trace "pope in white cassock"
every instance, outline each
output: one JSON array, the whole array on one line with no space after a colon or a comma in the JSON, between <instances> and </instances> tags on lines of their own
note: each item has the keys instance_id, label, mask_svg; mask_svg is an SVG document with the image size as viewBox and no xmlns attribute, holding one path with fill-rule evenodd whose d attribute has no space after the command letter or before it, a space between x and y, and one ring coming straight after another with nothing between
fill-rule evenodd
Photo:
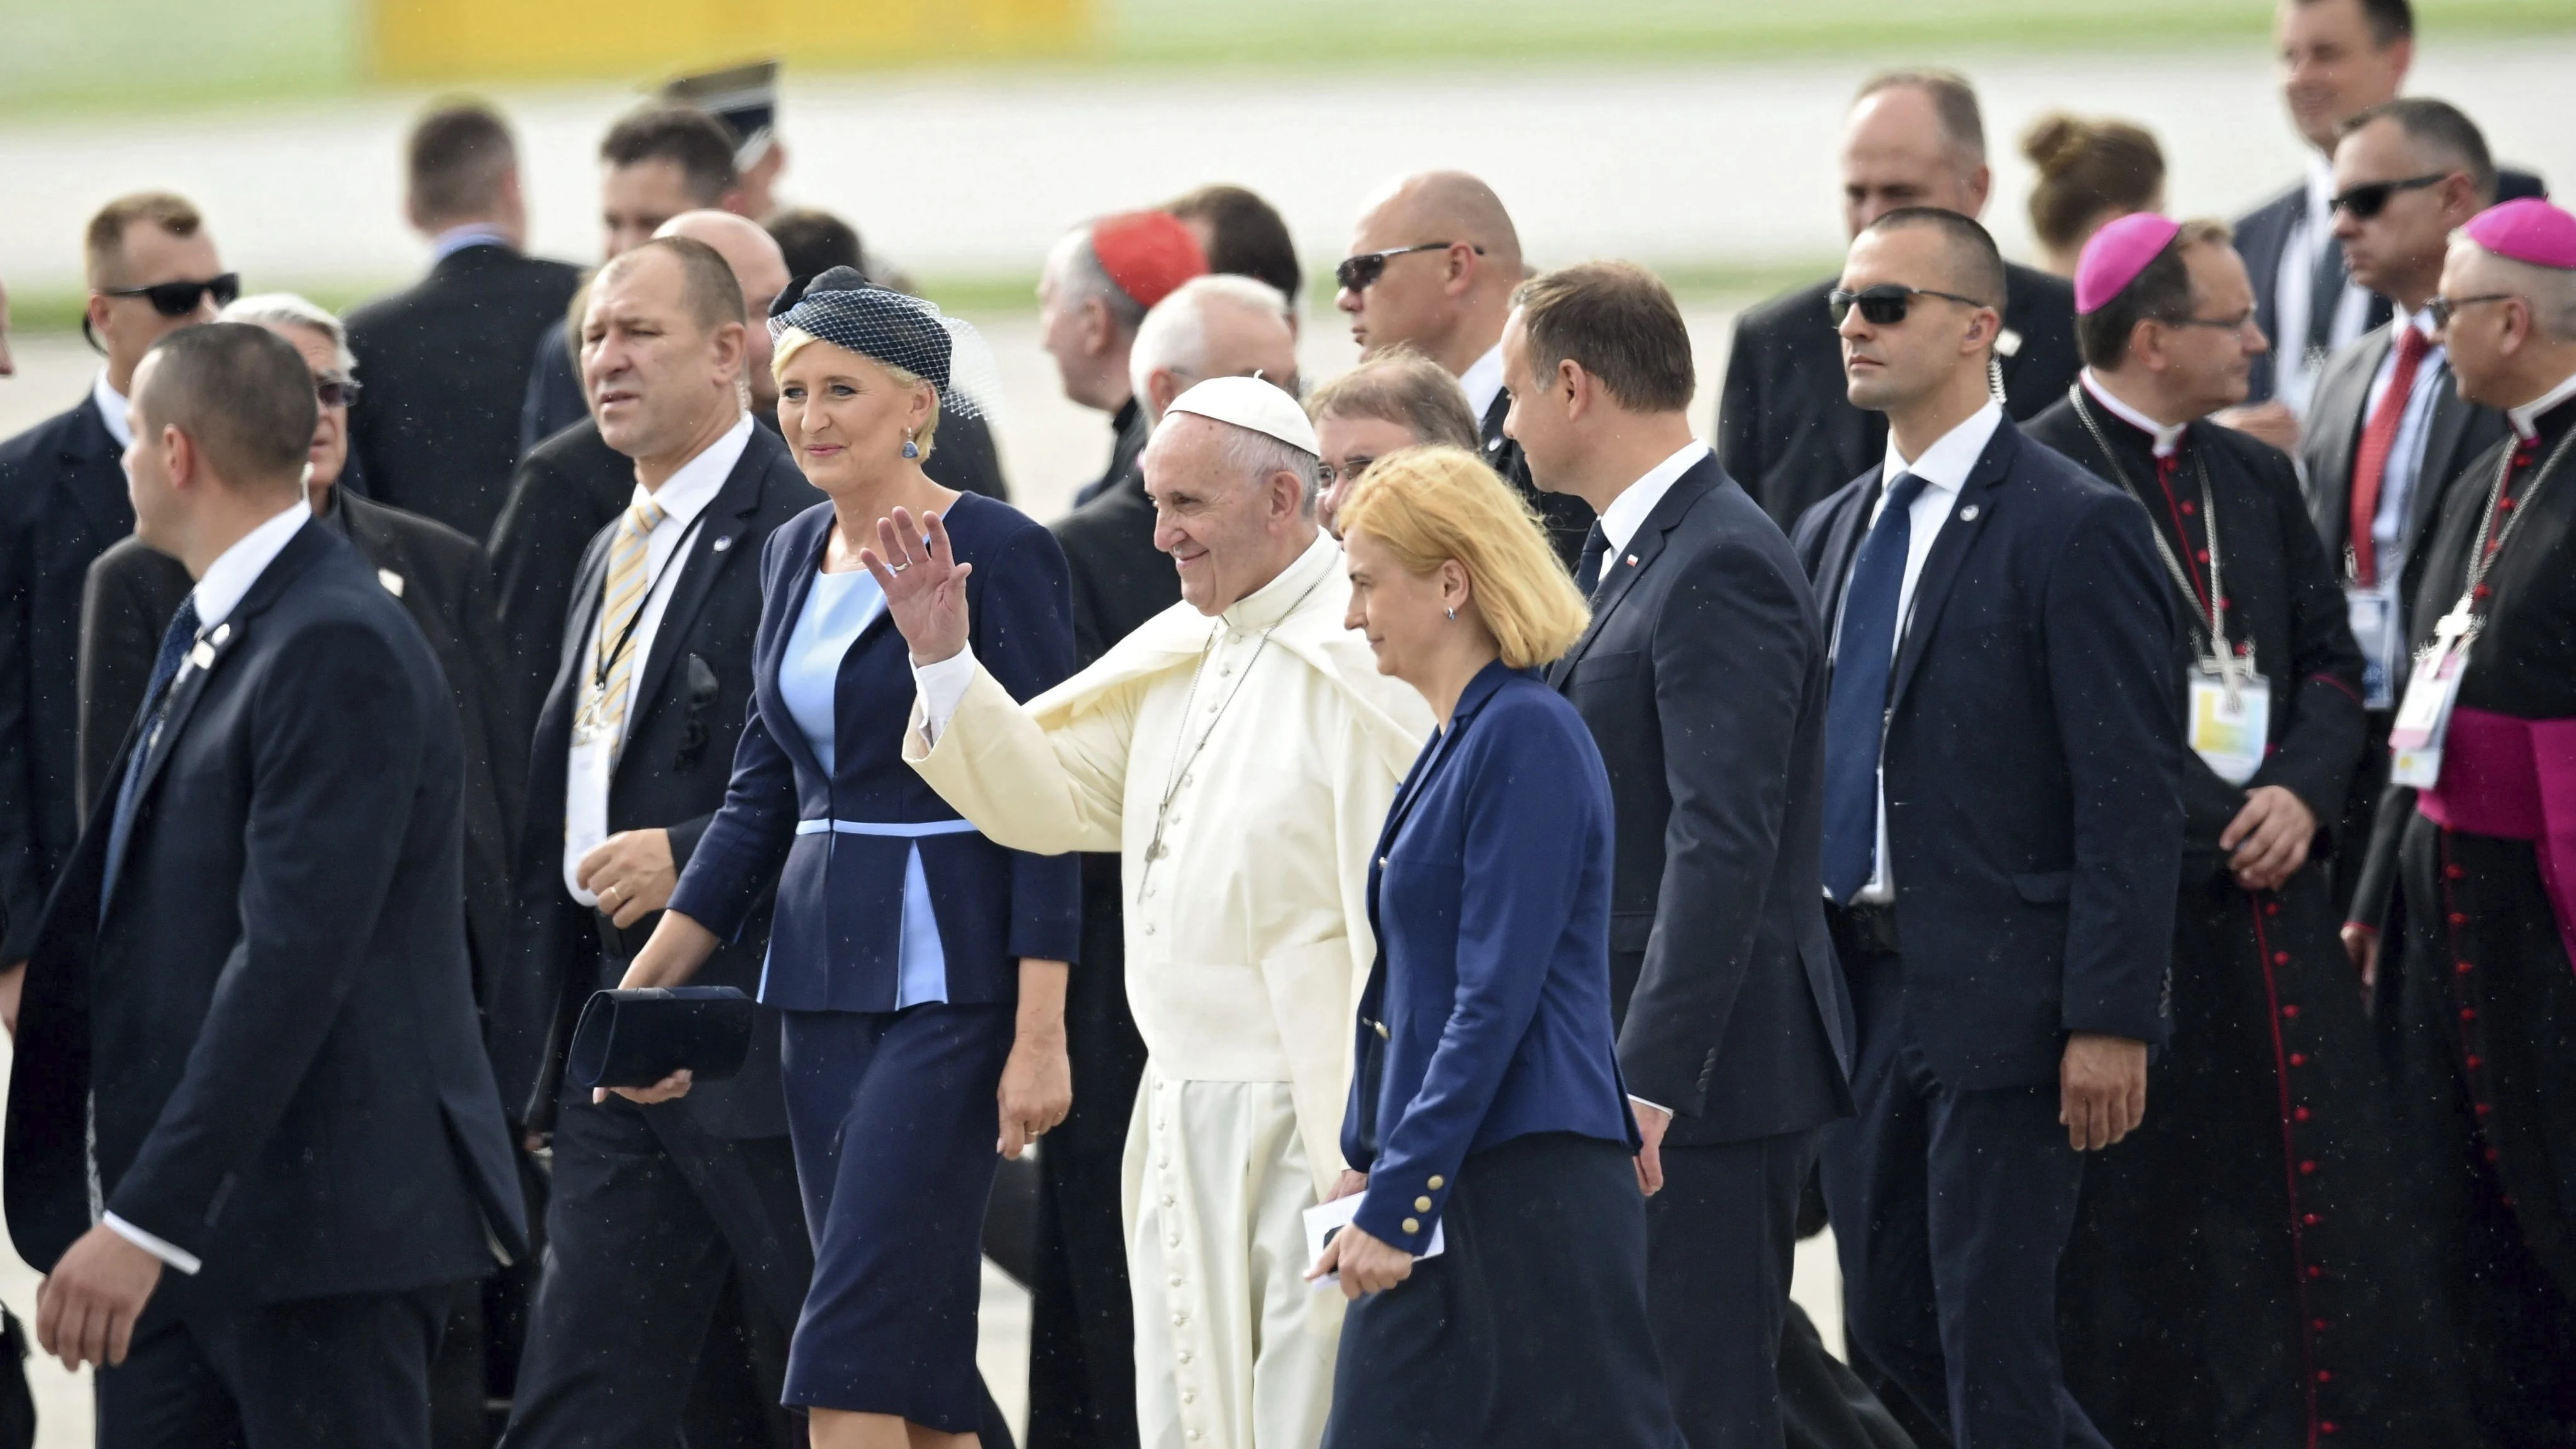
<instances>
[{"instance_id":1,"label":"pope in white cassock","mask_svg":"<svg viewBox=\"0 0 2576 1449\"><path fill-rule=\"evenodd\" d=\"M1304 1282L1308 1257L1301 1215L1337 1183L1355 1007L1376 950L1364 900L1368 859L1398 784L1434 723L1418 693L1377 669L1364 640L1342 627L1349 591L1338 547L1316 526L1319 444L1297 402L1267 381L1218 376L1174 400L1141 459L1157 515L1156 545L1173 557L1185 596L1071 680L1022 706L968 652L964 577L933 518L926 548L904 514L881 527L877 576L912 653L919 697L904 755L928 783L991 840L1026 852L1119 851L1124 867L1127 992L1150 1056L1126 1144L1125 1187L1140 1423L1148 1449L1312 1449L1326 1421L1343 1297Z\"/></svg>"}]
</instances>

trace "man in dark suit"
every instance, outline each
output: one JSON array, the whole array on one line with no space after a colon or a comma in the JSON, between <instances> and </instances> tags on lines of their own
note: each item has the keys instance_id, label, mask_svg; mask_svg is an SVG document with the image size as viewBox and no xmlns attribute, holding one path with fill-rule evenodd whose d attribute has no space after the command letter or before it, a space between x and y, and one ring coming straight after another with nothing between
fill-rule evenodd
<instances>
[{"instance_id":1,"label":"man in dark suit","mask_svg":"<svg viewBox=\"0 0 2576 1449\"><path fill-rule=\"evenodd\" d=\"M1784 529L1792 525L1810 505L1880 459L1888 432L1884 415L1852 406L1846 395L1841 355L1825 299L1838 283L1829 278L1749 310L1737 320L1719 406L1715 444L1722 464ZM1943 69L1882 72L1862 85L1849 114L1841 159L1846 233L1855 237L1881 215L1901 207L1932 205L1974 219L1989 200L1991 181L1978 99L1966 79ZM2025 420L2063 397L2081 365L2074 346L2072 289L2062 278L2007 264L2000 331L1991 353L2007 413Z\"/></svg>"},{"instance_id":2,"label":"man in dark suit","mask_svg":"<svg viewBox=\"0 0 2576 1449\"><path fill-rule=\"evenodd\" d=\"M2270 354L2256 360L2247 406L2219 413L2217 421L2246 430L2284 450L2299 453L2300 428L2327 358L2391 319L2391 300L2348 273L2345 248L2338 247L2333 160L2346 123L2397 98L2414 56L2414 17L2410 0L2281 0L2276 10L2276 37L2285 104L2304 142L2314 150L2304 178L2235 221L2234 235L2256 289L2256 324L2271 343ZM2540 178L2510 169L2496 174L2496 200L2542 195Z\"/></svg>"},{"instance_id":3,"label":"man in dark suit","mask_svg":"<svg viewBox=\"0 0 2576 1449\"><path fill-rule=\"evenodd\" d=\"M2366 743L2342 808L2332 880L2337 907L2349 905L2388 770L2386 740L2409 668L2406 633L2424 574L2423 544L2461 467L2502 440L2509 428L2502 413L2461 399L2426 306L2438 288L2449 236L2486 206L2496 180L2483 137L2464 114L2436 99L2398 99L2351 119L2335 151L2335 189L2354 203L2335 209L2334 228L2354 280L2394 306L2396 317L2335 354L2320 371L2302 447L2307 494L2315 525L2337 567L2365 667Z\"/></svg>"},{"instance_id":4,"label":"man in dark suit","mask_svg":"<svg viewBox=\"0 0 2576 1449\"><path fill-rule=\"evenodd\" d=\"M179 557L197 584L165 635L144 712L39 925L11 1085L5 1178L9 1229L20 1253L49 1272L40 1292L39 1339L68 1365L95 1363L100 1445L427 1446L428 1370L450 1304L526 1236L506 1126L477 1034L461 913L461 746L445 680L418 632L356 552L312 521L298 484L316 424L312 381L297 351L261 327L220 324L173 334L135 372L130 461L139 536Z\"/></svg>"},{"instance_id":5,"label":"man in dark suit","mask_svg":"<svg viewBox=\"0 0 2576 1449\"><path fill-rule=\"evenodd\" d=\"M347 320L350 345L366 371L371 404L353 416L353 445L370 496L481 538L491 525L518 454L518 413L538 339L559 323L580 278L568 264L524 256L525 212L513 138L499 114L479 103L460 102L433 109L414 126L407 144L407 220L432 243L434 265L420 283L356 309Z\"/></svg>"},{"instance_id":6,"label":"man in dark suit","mask_svg":"<svg viewBox=\"0 0 2576 1449\"><path fill-rule=\"evenodd\" d=\"M1429 171L1401 178L1384 187L1360 217L1349 253L1336 268L1335 306L1350 317L1350 334L1366 360L1400 347L1428 356L1457 378L1478 423L1486 462L1536 508L1562 561L1575 565L1592 521L1590 506L1572 492L1548 492L1534 486L1528 465L1502 424L1511 402L1503 389L1501 336L1525 270L1516 228L1493 189L1463 171Z\"/></svg>"},{"instance_id":7,"label":"man in dark suit","mask_svg":"<svg viewBox=\"0 0 2576 1449\"><path fill-rule=\"evenodd\" d=\"M41 905L80 830L75 801L78 726L76 664L83 581L91 561L134 526L120 454L129 442L125 406L134 370L149 347L178 328L209 320L238 293L238 279L223 270L212 238L193 205L167 193L141 193L112 200L91 219L84 239L89 295L83 330L106 358L87 399L0 446L0 918L0 1019L14 1018L16 994Z\"/></svg>"},{"instance_id":8,"label":"man in dark suit","mask_svg":"<svg viewBox=\"0 0 2576 1449\"><path fill-rule=\"evenodd\" d=\"M1541 488L1577 495L1596 514L1576 574L1593 599L1593 624L1550 674L1583 715L1609 768L1617 822L1610 964L1621 1068L1645 1145L1637 1163L1649 1200L1649 1308L1676 1414L1693 1449L1781 1443L1777 1358L1787 1319L1798 1201L1825 1124L1848 1113L1849 1006L1825 930L1815 864L1825 653L1811 593L1784 536L1693 437L1685 414L1694 386L1688 336L1670 292L1644 269L1619 263L1569 267L1522 285L1502 338L1509 427Z\"/></svg>"},{"instance_id":9,"label":"man in dark suit","mask_svg":"<svg viewBox=\"0 0 2576 1449\"><path fill-rule=\"evenodd\" d=\"M2103 1443L2065 1387L2056 1344L2055 1281L2088 1151L2113 1144L2143 1118L2148 1045L2159 1041L2182 839L2172 599L2141 506L2023 436L1986 392L1986 363L2001 323L2004 265L1983 227L1948 209L1904 208L1882 217L1856 239L1842 278L1840 335L1853 403L1888 415L1886 458L1802 517L1795 542L1825 608L1835 661L1825 727L1823 892L1858 1019L1857 1120L1826 1135L1822 1175L1840 1250L1852 1360L1918 1439L1969 1448Z\"/></svg>"},{"instance_id":10,"label":"man in dark suit","mask_svg":"<svg viewBox=\"0 0 2576 1449\"><path fill-rule=\"evenodd\" d=\"M698 208L744 209L733 133L723 121L693 106L664 104L644 107L619 119L605 136L600 147L603 263L646 241L673 217ZM577 330L567 318L558 318L537 344L528 370L519 421L519 454L585 418L585 392L579 368Z\"/></svg>"},{"instance_id":11,"label":"man in dark suit","mask_svg":"<svg viewBox=\"0 0 2576 1449\"><path fill-rule=\"evenodd\" d=\"M614 984L649 933L697 838L722 802L750 688L751 643L761 608L756 559L767 533L819 500L774 436L754 426L737 399L745 345L740 290L721 258L701 242L653 239L605 268L590 289L585 365L607 442L634 460L629 509L581 559L555 680L535 727L513 960L494 1010L494 1046L506 1100L530 1135L553 1134L547 1258L532 1316L507 1442L523 1446L657 1441L679 1421L708 1319L732 1270L773 1335L796 1321L811 1265L780 1092L774 1017L738 1077L649 1108L563 1084L563 1055L572 1018L591 991ZM757 989L765 920L706 967L705 983ZM774 1375L740 1411L753 1442L784 1442ZM607 597L611 559L621 539L643 543L616 600Z\"/></svg>"},{"instance_id":12,"label":"man in dark suit","mask_svg":"<svg viewBox=\"0 0 2576 1449\"><path fill-rule=\"evenodd\" d=\"M1077 227L1060 237L1044 263L1038 287L1040 344L1056 363L1063 392L1072 402L1109 414L1114 446L1104 471L1076 491L1077 508L1118 483L1133 468L1153 428L1132 385L1130 351L1146 313L1183 283L1210 270L1205 255L1191 229L1166 212L1146 210L1101 217Z\"/></svg>"}]
</instances>

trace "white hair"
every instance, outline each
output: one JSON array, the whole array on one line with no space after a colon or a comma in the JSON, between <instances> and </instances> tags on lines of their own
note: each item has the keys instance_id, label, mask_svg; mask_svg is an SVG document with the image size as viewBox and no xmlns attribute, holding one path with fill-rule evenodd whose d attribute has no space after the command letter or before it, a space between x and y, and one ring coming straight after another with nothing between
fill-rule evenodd
<instances>
[{"instance_id":1,"label":"white hair","mask_svg":"<svg viewBox=\"0 0 2576 1449\"><path fill-rule=\"evenodd\" d=\"M1077 308L1096 298L1102 303L1114 324L1130 332L1140 325L1146 313L1107 273L1091 241L1091 226L1086 224L1063 235L1050 251L1044 270L1056 288L1060 307Z\"/></svg>"},{"instance_id":2,"label":"white hair","mask_svg":"<svg viewBox=\"0 0 2576 1449\"><path fill-rule=\"evenodd\" d=\"M2502 256L2475 242L2464 233L2454 233L2453 246L2467 249L2481 270L2495 279L2493 283L2481 283L2481 290L2492 288L2520 297L2529 308L2536 328L2546 339L2561 343L2576 342L2576 270L2545 267Z\"/></svg>"},{"instance_id":3,"label":"white hair","mask_svg":"<svg viewBox=\"0 0 2576 1449\"><path fill-rule=\"evenodd\" d=\"M1212 304L1276 317L1286 326L1291 316L1289 299L1277 288L1252 278L1233 274L1205 274L1183 283L1148 312L1138 330L1130 351L1130 384L1137 398L1149 398L1148 380L1155 371L1168 371L1189 383L1204 380L1210 370L1207 317ZM1284 384L1288 379L1269 379Z\"/></svg>"},{"instance_id":4,"label":"white hair","mask_svg":"<svg viewBox=\"0 0 2576 1449\"><path fill-rule=\"evenodd\" d=\"M217 321L273 326L290 325L305 327L326 336L335 352L335 366L343 376L354 376L358 364L348 344L345 327L337 316L299 294L279 292L242 296L219 311Z\"/></svg>"},{"instance_id":5,"label":"white hair","mask_svg":"<svg viewBox=\"0 0 2576 1449\"><path fill-rule=\"evenodd\" d=\"M1307 452L1270 434L1225 422L1219 452L1226 466L1254 486L1261 485L1280 472L1292 473L1300 482L1301 511L1311 516L1320 495L1321 478L1319 455Z\"/></svg>"}]
</instances>

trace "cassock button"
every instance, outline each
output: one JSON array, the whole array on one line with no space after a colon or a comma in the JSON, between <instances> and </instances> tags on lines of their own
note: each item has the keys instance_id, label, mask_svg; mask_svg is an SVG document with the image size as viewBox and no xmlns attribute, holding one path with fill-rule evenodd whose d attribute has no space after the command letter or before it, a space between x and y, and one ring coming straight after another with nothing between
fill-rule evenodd
<instances>
[{"instance_id":1,"label":"cassock button","mask_svg":"<svg viewBox=\"0 0 2576 1449\"><path fill-rule=\"evenodd\" d=\"M1432 1208L1433 1200L1427 1196L1421 1196L1416 1199L1414 1205L1417 1211L1427 1212Z\"/></svg>"},{"instance_id":2,"label":"cassock button","mask_svg":"<svg viewBox=\"0 0 2576 1449\"><path fill-rule=\"evenodd\" d=\"M1417 1218L1407 1217L1400 1224L1402 1231L1408 1235L1418 1234L1420 1226Z\"/></svg>"},{"instance_id":3,"label":"cassock button","mask_svg":"<svg viewBox=\"0 0 2576 1449\"><path fill-rule=\"evenodd\" d=\"M1427 1186L1435 1192L1445 1187L1445 1177L1434 1175L1428 1179Z\"/></svg>"}]
</instances>

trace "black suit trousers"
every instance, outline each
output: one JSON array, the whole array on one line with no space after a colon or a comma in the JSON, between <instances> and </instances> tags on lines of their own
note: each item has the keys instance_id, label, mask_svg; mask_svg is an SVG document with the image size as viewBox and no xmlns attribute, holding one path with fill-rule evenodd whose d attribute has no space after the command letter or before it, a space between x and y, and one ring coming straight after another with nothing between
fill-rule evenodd
<instances>
[{"instance_id":1,"label":"black suit trousers","mask_svg":"<svg viewBox=\"0 0 2576 1449\"><path fill-rule=\"evenodd\" d=\"M1689 1449L1771 1449L1784 1441L1777 1363L1789 1309L1799 1195L1815 1158L1820 1129L1809 1128L1727 1144L1662 1147L1663 1189L1647 1200L1649 1313L1673 1409Z\"/></svg>"},{"instance_id":2,"label":"black suit trousers","mask_svg":"<svg viewBox=\"0 0 2576 1449\"><path fill-rule=\"evenodd\" d=\"M1918 1440L1970 1449L2108 1449L2065 1385L2057 1342L2056 1285L2059 1261L2072 1230L2084 1163L2057 1120L2060 1093L2054 1084L1971 1090L1949 1088L1933 1076L1905 1024L1902 957L1860 949L1837 931L1859 1022L1855 1118L1827 1129L1820 1162L1843 1274L1847 1341L1854 1368Z\"/></svg>"},{"instance_id":3,"label":"black suit trousers","mask_svg":"<svg viewBox=\"0 0 2576 1449\"><path fill-rule=\"evenodd\" d=\"M473 1292L470 1284L400 1292L289 1300L218 1315L164 1319L135 1340L124 1363L97 1372L95 1443L102 1449L337 1449L358 1444L377 1449L426 1449L430 1442L429 1368L452 1308Z\"/></svg>"}]
</instances>

